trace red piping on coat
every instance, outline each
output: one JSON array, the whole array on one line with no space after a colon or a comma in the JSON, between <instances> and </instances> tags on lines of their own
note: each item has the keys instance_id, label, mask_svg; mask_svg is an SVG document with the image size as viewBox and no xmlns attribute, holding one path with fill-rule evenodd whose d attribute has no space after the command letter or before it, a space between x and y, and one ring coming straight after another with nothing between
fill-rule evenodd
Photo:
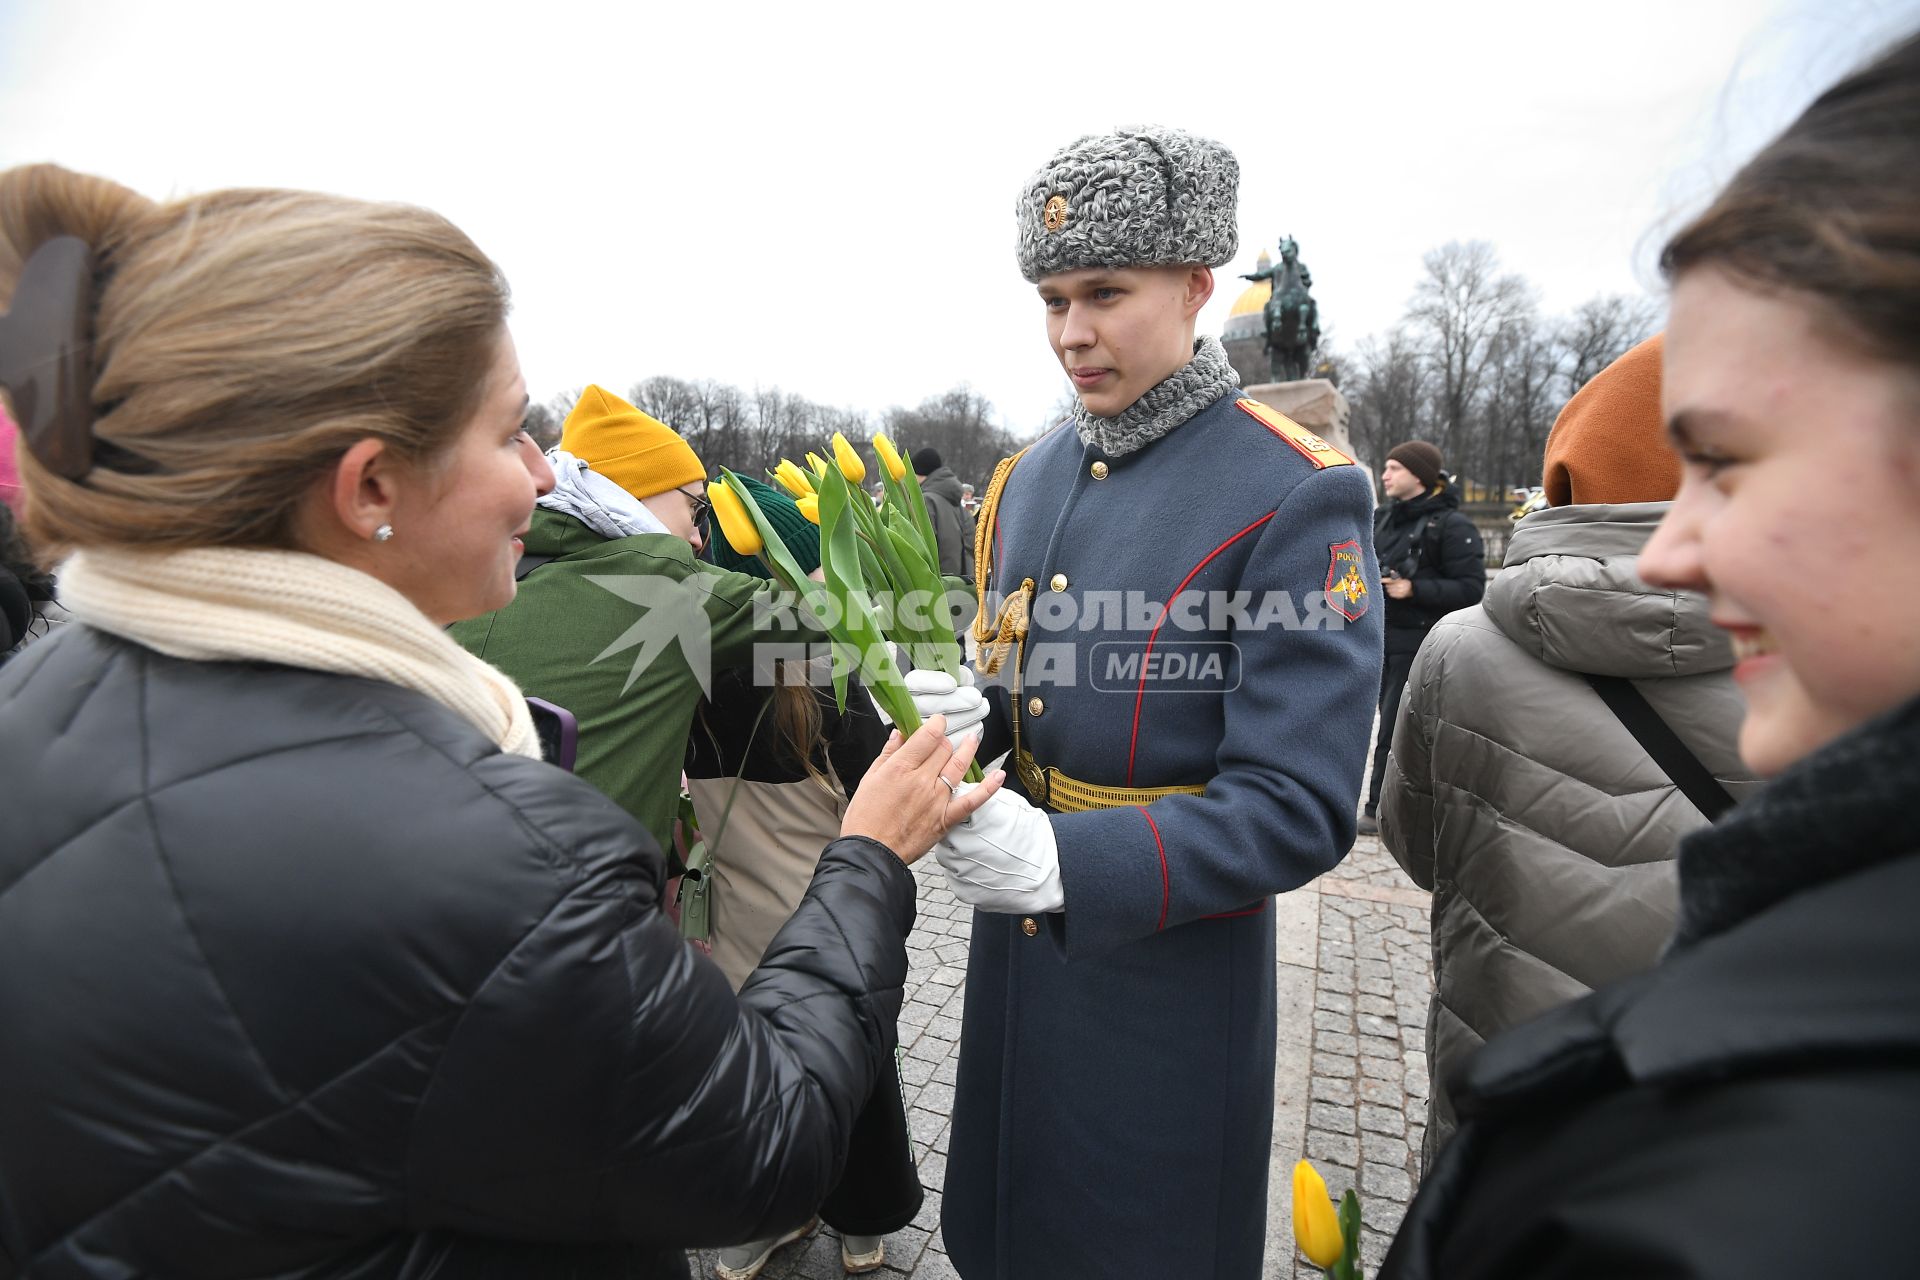
<instances>
[{"instance_id":1,"label":"red piping on coat","mask_svg":"<svg viewBox=\"0 0 1920 1280\"><path fill-rule=\"evenodd\" d=\"M1271 900L1266 898L1257 906L1234 911L1205 916L1200 918L1206 920L1225 920L1262 914Z\"/></svg>"},{"instance_id":2,"label":"red piping on coat","mask_svg":"<svg viewBox=\"0 0 1920 1280\"><path fill-rule=\"evenodd\" d=\"M1145 818L1154 837L1158 851L1163 888L1163 902L1161 912L1155 927L1156 932L1163 930L1170 903L1170 880L1164 846L1157 825L1145 806L1136 806Z\"/></svg>"},{"instance_id":3,"label":"red piping on coat","mask_svg":"<svg viewBox=\"0 0 1920 1280\"><path fill-rule=\"evenodd\" d=\"M1143 654L1141 675L1137 691L1130 743L1127 785L1132 786L1134 782L1134 768L1140 718L1149 667L1148 661L1159 631L1170 611L1172 603L1208 563L1237 541L1270 521L1275 513L1270 512L1223 542L1193 567L1169 598L1151 632Z\"/></svg>"}]
</instances>

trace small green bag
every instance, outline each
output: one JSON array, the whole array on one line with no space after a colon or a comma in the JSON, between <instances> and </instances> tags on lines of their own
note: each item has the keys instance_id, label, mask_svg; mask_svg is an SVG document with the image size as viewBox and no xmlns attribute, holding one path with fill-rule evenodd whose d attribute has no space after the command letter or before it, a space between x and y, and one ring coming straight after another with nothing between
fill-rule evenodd
<instances>
[{"instance_id":1,"label":"small green bag","mask_svg":"<svg viewBox=\"0 0 1920 1280\"><path fill-rule=\"evenodd\" d=\"M724 834L746 767L746 760L772 702L770 696L764 703L750 730L747 744L711 841L699 840L688 851L685 869L681 876L677 899L682 937L687 940L710 944L711 930L712 849L716 848ZM700 834L697 814L689 794L683 791L680 796L680 822L685 831Z\"/></svg>"},{"instance_id":2,"label":"small green bag","mask_svg":"<svg viewBox=\"0 0 1920 1280\"><path fill-rule=\"evenodd\" d=\"M680 878L677 897L681 935L686 940L709 941L711 931L711 870L705 841L694 843L688 855L687 865Z\"/></svg>"}]
</instances>

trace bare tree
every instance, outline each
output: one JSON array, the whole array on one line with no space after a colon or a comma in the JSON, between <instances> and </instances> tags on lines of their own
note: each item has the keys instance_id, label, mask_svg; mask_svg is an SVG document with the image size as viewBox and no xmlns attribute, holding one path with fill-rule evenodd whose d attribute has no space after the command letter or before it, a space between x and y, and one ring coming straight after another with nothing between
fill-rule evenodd
<instances>
[{"instance_id":1,"label":"bare tree","mask_svg":"<svg viewBox=\"0 0 1920 1280\"><path fill-rule=\"evenodd\" d=\"M580 396L585 390L585 385L556 393L546 403L553 416L555 421L563 425L577 403Z\"/></svg>"},{"instance_id":2,"label":"bare tree","mask_svg":"<svg viewBox=\"0 0 1920 1280\"><path fill-rule=\"evenodd\" d=\"M1346 354L1336 349L1333 337L1334 330L1330 324L1322 329L1315 353L1315 367L1311 376L1331 381L1337 389L1350 373L1349 358Z\"/></svg>"},{"instance_id":3,"label":"bare tree","mask_svg":"<svg viewBox=\"0 0 1920 1280\"><path fill-rule=\"evenodd\" d=\"M739 395L737 389L710 382L693 382L669 376L654 376L633 385L627 397L637 407L669 426L684 438L712 475L722 465L738 469L744 466L753 474L759 473L741 446Z\"/></svg>"},{"instance_id":4,"label":"bare tree","mask_svg":"<svg viewBox=\"0 0 1920 1280\"><path fill-rule=\"evenodd\" d=\"M1070 380L1062 383L1060 394L1048 411L1044 423L1037 434L1043 434L1055 426L1073 416L1077 394Z\"/></svg>"},{"instance_id":5,"label":"bare tree","mask_svg":"<svg viewBox=\"0 0 1920 1280\"><path fill-rule=\"evenodd\" d=\"M1661 313L1655 300L1617 295L1600 295L1581 304L1559 328L1559 341L1565 353L1566 396L1571 397L1592 377L1658 329Z\"/></svg>"},{"instance_id":6,"label":"bare tree","mask_svg":"<svg viewBox=\"0 0 1920 1280\"><path fill-rule=\"evenodd\" d=\"M1561 353L1550 326L1542 325L1530 309L1514 317L1495 334L1479 425L1482 435L1481 446L1471 461L1471 471L1464 462L1457 469L1468 482L1469 500L1499 501L1511 485L1538 483L1546 438L1558 407L1555 393L1561 379Z\"/></svg>"},{"instance_id":7,"label":"bare tree","mask_svg":"<svg viewBox=\"0 0 1920 1280\"><path fill-rule=\"evenodd\" d=\"M1414 335L1404 324L1389 331L1385 338L1372 337L1361 342L1352 363L1353 371L1344 390L1353 405L1349 427L1355 450L1364 461L1377 465L1393 445L1431 436L1431 374Z\"/></svg>"},{"instance_id":8,"label":"bare tree","mask_svg":"<svg viewBox=\"0 0 1920 1280\"><path fill-rule=\"evenodd\" d=\"M1463 455L1476 451L1474 411L1496 352L1496 335L1534 307L1532 287L1519 277L1502 272L1495 249L1485 241L1451 242L1428 253L1424 258L1425 276L1417 285L1406 316L1423 348L1433 374L1435 395L1434 442L1451 455Z\"/></svg>"},{"instance_id":9,"label":"bare tree","mask_svg":"<svg viewBox=\"0 0 1920 1280\"><path fill-rule=\"evenodd\" d=\"M1012 433L999 424L992 404L964 383L913 408L894 407L883 418L888 434L905 455L924 447L932 447L963 482L971 482L982 488L999 460L1018 450L1019 444Z\"/></svg>"},{"instance_id":10,"label":"bare tree","mask_svg":"<svg viewBox=\"0 0 1920 1280\"><path fill-rule=\"evenodd\" d=\"M564 419L556 414L550 405L530 402L522 427L543 451L554 447L558 444Z\"/></svg>"}]
</instances>

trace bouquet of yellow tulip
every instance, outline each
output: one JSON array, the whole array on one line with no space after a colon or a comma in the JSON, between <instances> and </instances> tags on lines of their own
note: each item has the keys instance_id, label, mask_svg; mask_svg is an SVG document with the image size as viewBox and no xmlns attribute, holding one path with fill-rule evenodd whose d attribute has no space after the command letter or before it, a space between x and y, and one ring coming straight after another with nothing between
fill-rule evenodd
<instances>
[{"instance_id":1,"label":"bouquet of yellow tulip","mask_svg":"<svg viewBox=\"0 0 1920 1280\"><path fill-rule=\"evenodd\" d=\"M822 562L828 574L836 571L829 563L838 555L840 576L851 581L857 577L868 601L881 606L881 626L887 637L911 655L914 665L957 676L963 656L955 635L951 603L939 570L938 546L918 481L884 433L873 437L885 497L878 509L864 499L865 464L843 434L835 433L831 442L834 465L809 452L809 470L783 459L769 477L795 498L804 515L822 528ZM835 512L844 512L853 541L836 540ZM821 504L832 489L845 503L830 510Z\"/></svg>"},{"instance_id":2,"label":"bouquet of yellow tulip","mask_svg":"<svg viewBox=\"0 0 1920 1280\"><path fill-rule=\"evenodd\" d=\"M916 479L884 435L874 438L888 500L877 510L861 488L866 467L842 433L832 437L833 465L809 452L809 470L783 459L770 478L793 496L803 515L820 527L822 584L803 575L750 493L732 472L724 470L712 496L715 516L736 551L760 555L777 577L824 619L835 650L833 672L837 701L844 710L847 672L856 670L902 733L910 733L921 723L887 643L889 639L913 656L914 665L957 675L962 658L938 565L937 546ZM971 766L967 777L979 781L978 766Z\"/></svg>"},{"instance_id":3,"label":"bouquet of yellow tulip","mask_svg":"<svg viewBox=\"0 0 1920 1280\"><path fill-rule=\"evenodd\" d=\"M1301 1253L1331 1280L1364 1280L1358 1250L1361 1214L1357 1196L1351 1188L1346 1191L1336 1214L1324 1180L1307 1160L1300 1160L1294 1167L1292 1182L1292 1207L1295 1238Z\"/></svg>"}]
</instances>

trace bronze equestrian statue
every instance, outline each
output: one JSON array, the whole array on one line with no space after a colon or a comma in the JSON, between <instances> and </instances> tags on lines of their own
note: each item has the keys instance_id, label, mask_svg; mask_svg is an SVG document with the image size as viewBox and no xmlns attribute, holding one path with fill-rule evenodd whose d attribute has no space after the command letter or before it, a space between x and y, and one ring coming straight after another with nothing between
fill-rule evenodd
<instances>
[{"instance_id":1,"label":"bronze equestrian statue","mask_svg":"<svg viewBox=\"0 0 1920 1280\"><path fill-rule=\"evenodd\" d=\"M1276 382L1300 380L1309 377L1321 331L1317 315L1317 302L1310 296L1311 273L1299 259L1297 242L1284 235L1279 242L1280 260L1266 270L1241 276L1249 281L1272 280L1271 293L1263 311L1265 347L1269 357L1271 379Z\"/></svg>"}]
</instances>

